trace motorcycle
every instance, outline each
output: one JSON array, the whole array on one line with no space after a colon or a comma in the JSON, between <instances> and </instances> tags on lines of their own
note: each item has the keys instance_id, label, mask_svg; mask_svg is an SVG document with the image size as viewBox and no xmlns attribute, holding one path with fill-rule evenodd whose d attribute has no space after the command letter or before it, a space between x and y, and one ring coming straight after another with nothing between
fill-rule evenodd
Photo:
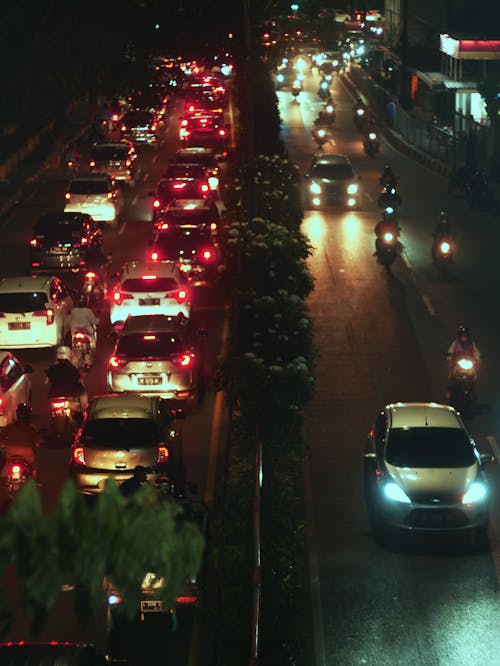
<instances>
[{"instance_id":1,"label":"motorcycle","mask_svg":"<svg viewBox=\"0 0 500 666\"><path fill-rule=\"evenodd\" d=\"M104 297L104 288L100 275L95 271L87 270L84 275L84 278L82 290L86 298L87 306L90 307L91 305L101 301Z\"/></svg>"},{"instance_id":2,"label":"motorcycle","mask_svg":"<svg viewBox=\"0 0 500 666\"><path fill-rule=\"evenodd\" d=\"M398 180L396 176L390 171L384 171L381 175L379 179L380 187L384 188L388 186L391 188L396 188L398 184Z\"/></svg>"},{"instance_id":3,"label":"motorcycle","mask_svg":"<svg viewBox=\"0 0 500 666\"><path fill-rule=\"evenodd\" d=\"M55 438L61 440L65 443L69 442L76 428L76 415L81 413L81 405L79 396L58 396L56 397L50 397L49 408L50 412L49 421L49 431Z\"/></svg>"},{"instance_id":4,"label":"motorcycle","mask_svg":"<svg viewBox=\"0 0 500 666\"><path fill-rule=\"evenodd\" d=\"M317 144L319 149L322 149L324 144L328 142L331 138L330 130L327 127L321 126L313 128L312 135Z\"/></svg>"},{"instance_id":5,"label":"motorcycle","mask_svg":"<svg viewBox=\"0 0 500 666\"><path fill-rule=\"evenodd\" d=\"M380 148L377 133L374 131L370 131L363 139L363 144L364 150L367 155L372 158L378 153Z\"/></svg>"},{"instance_id":6,"label":"motorcycle","mask_svg":"<svg viewBox=\"0 0 500 666\"><path fill-rule=\"evenodd\" d=\"M446 271L454 259L455 249L455 244L453 239L449 236L441 236L434 239L431 252L433 261L434 264L443 271Z\"/></svg>"},{"instance_id":7,"label":"motorcycle","mask_svg":"<svg viewBox=\"0 0 500 666\"><path fill-rule=\"evenodd\" d=\"M399 209L391 206L386 206L382 211L382 219L386 222L392 222L397 225L399 218Z\"/></svg>"},{"instance_id":8,"label":"motorcycle","mask_svg":"<svg viewBox=\"0 0 500 666\"><path fill-rule=\"evenodd\" d=\"M399 243L398 239L399 233L399 228L395 224L392 230L386 229L381 233L377 235L375 246L375 255L379 263L381 263L390 273L391 267L398 255L399 251Z\"/></svg>"},{"instance_id":9,"label":"motorcycle","mask_svg":"<svg viewBox=\"0 0 500 666\"><path fill-rule=\"evenodd\" d=\"M302 82L296 79L292 84L292 88L291 92L296 100L298 96L302 90Z\"/></svg>"},{"instance_id":10,"label":"motorcycle","mask_svg":"<svg viewBox=\"0 0 500 666\"><path fill-rule=\"evenodd\" d=\"M329 96L330 95L329 90L329 85L328 81L324 80L326 81L321 81L318 91L318 96L319 96L321 100L325 101Z\"/></svg>"},{"instance_id":11,"label":"motorcycle","mask_svg":"<svg viewBox=\"0 0 500 666\"><path fill-rule=\"evenodd\" d=\"M353 120L356 127L360 132L362 131L364 126L367 121L367 112L365 107L359 107L355 109Z\"/></svg>"},{"instance_id":12,"label":"motorcycle","mask_svg":"<svg viewBox=\"0 0 500 666\"><path fill-rule=\"evenodd\" d=\"M449 404L462 413L466 413L476 400L477 376L477 361L472 357L463 356L452 359L452 365L450 373L447 394Z\"/></svg>"},{"instance_id":13,"label":"motorcycle","mask_svg":"<svg viewBox=\"0 0 500 666\"><path fill-rule=\"evenodd\" d=\"M71 343L73 355L73 362L76 367L80 369L86 369L90 368L94 361L96 341L95 338L95 331L93 335L87 331L82 329L74 329L71 333Z\"/></svg>"},{"instance_id":14,"label":"motorcycle","mask_svg":"<svg viewBox=\"0 0 500 666\"><path fill-rule=\"evenodd\" d=\"M336 113L334 104L332 103L326 105L320 113L321 120L326 123L331 124L335 123L336 119Z\"/></svg>"},{"instance_id":15,"label":"motorcycle","mask_svg":"<svg viewBox=\"0 0 500 666\"><path fill-rule=\"evenodd\" d=\"M399 213L399 211L402 201L395 187L386 186L383 189L378 199L377 203L379 208L384 209L391 208Z\"/></svg>"},{"instance_id":16,"label":"motorcycle","mask_svg":"<svg viewBox=\"0 0 500 666\"><path fill-rule=\"evenodd\" d=\"M17 456L11 458L7 464L6 477L6 483L8 495L11 500L14 497L28 480L33 477L33 470L31 464L27 462L24 458Z\"/></svg>"}]
</instances>

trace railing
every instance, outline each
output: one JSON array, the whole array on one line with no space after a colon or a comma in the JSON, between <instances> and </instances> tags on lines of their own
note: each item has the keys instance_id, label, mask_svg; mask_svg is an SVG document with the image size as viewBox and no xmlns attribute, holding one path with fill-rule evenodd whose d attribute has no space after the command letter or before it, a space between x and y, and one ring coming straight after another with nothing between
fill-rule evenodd
<instances>
[{"instance_id":1,"label":"railing","mask_svg":"<svg viewBox=\"0 0 500 666\"><path fill-rule=\"evenodd\" d=\"M251 651L250 666L254 666L258 665L259 655L260 621L262 576L261 575L261 495L263 478L262 457L262 443L259 439L256 444L255 463L254 499L253 510L254 556L253 583L253 599L252 622Z\"/></svg>"}]
</instances>

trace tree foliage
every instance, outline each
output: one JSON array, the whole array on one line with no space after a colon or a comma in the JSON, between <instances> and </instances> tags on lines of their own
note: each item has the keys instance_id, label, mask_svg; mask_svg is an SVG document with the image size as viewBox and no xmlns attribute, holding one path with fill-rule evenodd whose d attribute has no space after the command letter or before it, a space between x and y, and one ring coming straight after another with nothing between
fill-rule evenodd
<instances>
[{"instance_id":1,"label":"tree foliage","mask_svg":"<svg viewBox=\"0 0 500 666\"><path fill-rule=\"evenodd\" d=\"M33 631L37 632L60 593L62 584L75 586L75 613L83 623L99 614L105 602L107 588L118 590L123 600L124 611L131 618L136 613L141 594L141 583L146 573L152 572L168 581L160 593L167 608L171 606L189 578L198 574L203 550L203 537L196 525L182 518L182 510L176 503L160 500L156 490L149 486L142 487L131 499L124 499L113 480L108 480L104 490L91 507L69 479L64 486L56 508L52 513L43 513L38 487L30 480L19 493L8 512L0 521L0 572L5 576L7 565L13 565L19 585L21 606L33 619Z\"/></svg>"}]
</instances>

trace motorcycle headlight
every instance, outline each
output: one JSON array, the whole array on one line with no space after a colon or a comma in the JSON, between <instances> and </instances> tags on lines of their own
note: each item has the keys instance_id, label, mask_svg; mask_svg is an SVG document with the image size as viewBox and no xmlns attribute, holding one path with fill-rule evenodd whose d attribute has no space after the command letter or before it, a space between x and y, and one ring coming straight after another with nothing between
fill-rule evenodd
<instances>
[{"instance_id":1,"label":"motorcycle headlight","mask_svg":"<svg viewBox=\"0 0 500 666\"><path fill-rule=\"evenodd\" d=\"M356 183L352 183L347 186L347 193L351 195L357 194L359 190L359 185Z\"/></svg>"},{"instance_id":2,"label":"motorcycle headlight","mask_svg":"<svg viewBox=\"0 0 500 666\"><path fill-rule=\"evenodd\" d=\"M377 135L375 133L371 132L370 134L369 132L369 139L373 141L377 138Z\"/></svg>"},{"instance_id":3,"label":"motorcycle headlight","mask_svg":"<svg viewBox=\"0 0 500 666\"><path fill-rule=\"evenodd\" d=\"M392 501L402 503L409 504L412 502L409 498L399 485L393 482L389 482L384 485L383 491L386 498Z\"/></svg>"},{"instance_id":4,"label":"motorcycle headlight","mask_svg":"<svg viewBox=\"0 0 500 666\"><path fill-rule=\"evenodd\" d=\"M327 134L326 133L324 129L320 129L319 131L318 129L318 135L319 137L323 137Z\"/></svg>"},{"instance_id":5,"label":"motorcycle headlight","mask_svg":"<svg viewBox=\"0 0 500 666\"><path fill-rule=\"evenodd\" d=\"M462 500L462 504L470 504L479 502L484 501L487 497L488 493L487 488L485 484L481 482L475 481L470 485L468 490L464 495Z\"/></svg>"},{"instance_id":6,"label":"motorcycle headlight","mask_svg":"<svg viewBox=\"0 0 500 666\"><path fill-rule=\"evenodd\" d=\"M388 207L385 207L384 212L389 215L393 214L394 213L394 209L390 206L386 206Z\"/></svg>"},{"instance_id":7,"label":"motorcycle headlight","mask_svg":"<svg viewBox=\"0 0 500 666\"><path fill-rule=\"evenodd\" d=\"M445 241L440 244L440 251L444 254L448 254L450 251L450 245L449 243Z\"/></svg>"},{"instance_id":8,"label":"motorcycle headlight","mask_svg":"<svg viewBox=\"0 0 500 666\"><path fill-rule=\"evenodd\" d=\"M394 240L394 236L391 232L388 232L384 233L384 241L388 242L392 242Z\"/></svg>"},{"instance_id":9,"label":"motorcycle headlight","mask_svg":"<svg viewBox=\"0 0 500 666\"><path fill-rule=\"evenodd\" d=\"M312 182L309 187L311 193L314 194L321 194L321 187L318 183L314 182Z\"/></svg>"},{"instance_id":10,"label":"motorcycle headlight","mask_svg":"<svg viewBox=\"0 0 500 666\"><path fill-rule=\"evenodd\" d=\"M284 75L282 74L278 74L277 77L277 82L281 83L284 82Z\"/></svg>"},{"instance_id":11,"label":"motorcycle headlight","mask_svg":"<svg viewBox=\"0 0 500 666\"><path fill-rule=\"evenodd\" d=\"M474 365L473 361L469 359L462 358L457 361L457 364L461 369L466 370L472 370Z\"/></svg>"}]
</instances>

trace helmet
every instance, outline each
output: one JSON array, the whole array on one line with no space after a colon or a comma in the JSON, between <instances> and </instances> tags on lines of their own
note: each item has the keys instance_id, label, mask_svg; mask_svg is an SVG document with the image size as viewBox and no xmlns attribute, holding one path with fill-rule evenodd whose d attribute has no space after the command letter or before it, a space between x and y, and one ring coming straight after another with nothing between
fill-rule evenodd
<instances>
[{"instance_id":1,"label":"helmet","mask_svg":"<svg viewBox=\"0 0 500 666\"><path fill-rule=\"evenodd\" d=\"M472 339L471 338L471 332L470 328L462 324L461 324L458 329L457 337L461 338L465 338L468 340Z\"/></svg>"},{"instance_id":2,"label":"helmet","mask_svg":"<svg viewBox=\"0 0 500 666\"><path fill-rule=\"evenodd\" d=\"M56 352L56 359L59 360L71 360L72 356L72 352L70 348L66 346L59 346Z\"/></svg>"},{"instance_id":3,"label":"helmet","mask_svg":"<svg viewBox=\"0 0 500 666\"><path fill-rule=\"evenodd\" d=\"M384 167L384 171L385 173L389 172L393 172L392 171L390 164L387 163Z\"/></svg>"},{"instance_id":4,"label":"helmet","mask_svg":"<svg viewBox=\"0 0 500 666\"><path fill-rule=\"evenodd\" d=\"M441 212L440 210L440 220L447 220L448 218L448 213L447 215L446 211L442 210Z\"/></svg>"},{"instance_id":5,"label":"helmet","mask_svg":"<svg viewBox=\"0 0 500 666\"><path fill-rule=\"evenodd\" d=\"M80 294L78 297L78 306L81 307L86 307L87 305L87 299L85 295L84 294Z\"/></svg>"},{"instance_id":6,"label":"helmet","mask_svg":"<svg viewBox=\"0 0 500 666\"><path fill-rule=\"evenodd\" d=\"M16 409L16 416L18 421L29 421L29 420L31 416L31 409L29 405L25 403L19 403Z\"/></svg>"}]
</instances>

